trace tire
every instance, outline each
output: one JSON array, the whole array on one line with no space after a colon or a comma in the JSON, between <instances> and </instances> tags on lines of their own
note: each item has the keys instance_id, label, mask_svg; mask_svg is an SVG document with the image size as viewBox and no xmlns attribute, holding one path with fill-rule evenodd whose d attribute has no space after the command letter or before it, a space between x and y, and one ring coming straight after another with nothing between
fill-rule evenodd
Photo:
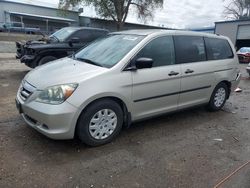
<instances>
[{"instance_id":1,"label":"tire","mask_svg":"<svg viewBox=\"0 0 250 188\"><path fill-rule=\"evenodd\" d=\"M82 113L79 118L77 125L76 132L80 140L87 145L92 146L97 146L105 144L111 142L120 132L122 128L123 122L123 112L121 108L115 101L108 99L103 99L105 100L100 100L95 102L86 108ZM104 116L106 112L107 116Z\"/></svg>"},{"instance_id":2,"label":"tire","mask_svg":"<svg viewBox=\"0 0 250 188\"><path fill-rule=\"evenodd\" d=\"M229 89L227 85L224 83L222 82L218 84L215 88L212 94L209 102L207 106L208 110L211 111L217 111L221 109L224 105L228 97L229 93Z\"/></svg>"},{"instance_id":3,"label":"tire","mask_svg":"<svg viewBox=\"0 0 250 188\"><path fill-rule=\"evenodd\" d=\"M40 66L47 63L48 62L58 59L56 57L52 56L46 56L42 58L41 58L38 63L38 66Z\"/></svg>"}]
</instances>

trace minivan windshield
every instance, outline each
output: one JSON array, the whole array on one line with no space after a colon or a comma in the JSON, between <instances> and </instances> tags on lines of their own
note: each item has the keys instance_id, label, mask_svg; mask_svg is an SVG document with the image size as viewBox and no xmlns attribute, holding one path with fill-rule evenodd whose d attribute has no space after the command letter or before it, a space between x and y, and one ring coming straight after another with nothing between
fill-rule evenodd
<instances>
[{"instance_id":1,"label":"minivan windshield","mask_svg":"<svg viewBox=\"0 0 250 188\"><path fill-rule=\"evenodd\" d=\"M79 28L73 28L75 27L69 28L71 27L66 27L64 28L63 28L57 31L51 35L50 34L50 38L54 38L59 41L62 42L66 40L70 35L78 29Z\"/></svg>"},{"instance_id":2,"label":"minivan windshield","mask_svg":"<svg viewBox=\"0 0 250 188\"><path fill-rule=\"evenodd\" d=\"M144 38L144 36L127 34L111 34L104 38L97 40L81 50L73 56L74 59L88 63L104 67L109 68L115 65L133 48Z\"/></svg>"}]
</instances>

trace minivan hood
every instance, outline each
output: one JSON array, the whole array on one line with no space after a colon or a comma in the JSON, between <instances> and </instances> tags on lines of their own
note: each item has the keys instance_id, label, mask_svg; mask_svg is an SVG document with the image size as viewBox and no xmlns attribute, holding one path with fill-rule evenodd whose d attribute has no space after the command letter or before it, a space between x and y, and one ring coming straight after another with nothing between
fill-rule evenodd
<instances>
[{"instance_id":1,"label":"minivan hood","mask_svg":"<svg viewBox=\"0 0 250 188\"><path fill-rule=\"evenodd\" d=\"M25 76L24 80L25 80L34 86L38 89L44 89L47 87L55 85L71 83L78 83L89 78L102 73L108 70L107 68L100 67L82 62L66 57L66 58L59 59L38 67L31 71Z\"/></svg>"}]
</instances>

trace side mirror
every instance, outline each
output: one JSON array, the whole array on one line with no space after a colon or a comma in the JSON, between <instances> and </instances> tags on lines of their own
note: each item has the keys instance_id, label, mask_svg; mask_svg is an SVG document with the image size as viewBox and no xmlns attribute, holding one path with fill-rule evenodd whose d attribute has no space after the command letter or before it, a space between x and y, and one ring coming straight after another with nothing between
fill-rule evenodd
<instances>
[{"instance_id":1,"label":"side mirror","mask_svg":"<svg viewBox=\"0 0 250 188\"><path fill-rule=\"evenodd\" d=\"M153 59L149 58L141 57L143 58L138 58L135 62L135 66L137 69L152 68L153 63Z\"/></svg>"},{"instance_id":2,"label":"side mirror","mask_svg":"<svg viewBox=\"0 0 250 188\"><path fill-rule=\"evenodd\" d=\"M70 39L70 43L80 43L80 38L76 37L74 37Z\"/></svg>"}]
</instances>

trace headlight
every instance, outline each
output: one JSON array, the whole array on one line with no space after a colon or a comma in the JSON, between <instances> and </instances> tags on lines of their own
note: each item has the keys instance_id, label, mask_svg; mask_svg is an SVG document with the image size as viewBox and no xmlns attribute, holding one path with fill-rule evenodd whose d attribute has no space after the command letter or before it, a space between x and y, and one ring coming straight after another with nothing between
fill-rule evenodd
<instances>
[{"instance_id":1,"label":"headlight","mask_svg":"<svg viewBox=\"0 0 250 188\"><path fill-rule=\"evenodd\" d=\"M36 99L37 102L45 103L50 104L60 104L64 102L68 97L70 97L77 87L79 85L74 83L72 84L68 84L60 85L49 87L42 91Z\"/></svg>"}]
</instances>

